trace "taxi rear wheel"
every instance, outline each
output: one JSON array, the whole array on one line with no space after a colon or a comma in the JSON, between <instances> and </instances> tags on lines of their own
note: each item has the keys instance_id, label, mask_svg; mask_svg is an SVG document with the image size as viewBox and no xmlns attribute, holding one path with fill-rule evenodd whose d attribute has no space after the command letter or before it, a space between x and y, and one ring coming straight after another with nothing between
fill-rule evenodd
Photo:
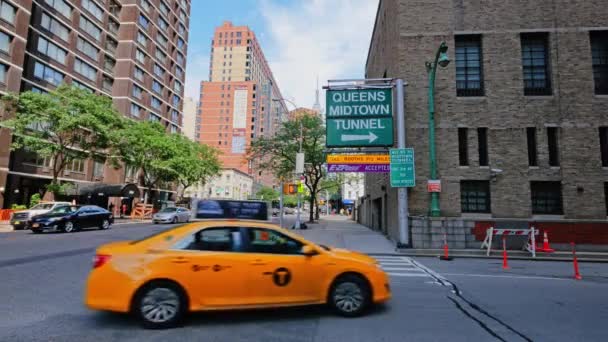
<instances>
[{"instance_id":1,"label":"taxi rear wheel","mask_svg":"<svg viewBox=\"0 0 608 342\"><path fill-rule=\"evenodd\" d=\"M170 281L154 281L141 288L136 295L132 307L132 311L140 320L144 327L154 329L165 329L174 327L180 323L186 313L187 307L187 301L182 289L176 284Z\"/></svg>"},{"instance_id":2,"label":"taxi rear wheel","mask_svg":"<svg viewBox=\"0 0 608 342\"><path fill-rule=\"evenodd\" d=\"M354 317L359 316L364 313L369 306L371 301L371 291L367 282L365 279L358 275L352 274L347 274L339 277L333 284L329 295L329 302L332 307L339 315L347 317Z\"/></svg>"}]
</instances>

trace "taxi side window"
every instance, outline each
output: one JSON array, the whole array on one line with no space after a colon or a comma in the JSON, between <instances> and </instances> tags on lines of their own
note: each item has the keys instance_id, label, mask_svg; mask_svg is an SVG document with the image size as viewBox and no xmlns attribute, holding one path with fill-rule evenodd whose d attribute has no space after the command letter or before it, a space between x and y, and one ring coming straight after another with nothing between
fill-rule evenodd
<instances>
[{"instance_id":1,"label":"taxi side window","mask_svg":"<svg viewBox=\"0 0 608 342\"><path fill-rule=\"evenodd\" d=\"M205 251L216 251L233 252L240 251L240 246L242 246L240 232L234 228L211 228L202 230L194 234L188 245L183 249Z\"/></svg>"},{"instance_id":2,"label":"taxi side window","mask_svg":"<svg viewBox=\"0 0 608 342\"><path fill-rule=\"evenodd\" d=\"M248 252L253 253L287 254L301 254L302 243L278 232L269 229L255 228L248 228L247 232L249 240Z\"/></svg>"}]
</instances>

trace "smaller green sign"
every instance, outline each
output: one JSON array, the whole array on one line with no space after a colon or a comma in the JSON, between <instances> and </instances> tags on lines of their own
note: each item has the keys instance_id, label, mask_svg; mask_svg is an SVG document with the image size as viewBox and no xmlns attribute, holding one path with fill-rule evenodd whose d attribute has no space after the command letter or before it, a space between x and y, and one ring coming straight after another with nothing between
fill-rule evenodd
<instances>
[{"instance_id":1,"label":"smaller green sign","mask_svg":"<svg viewBox=\"0 0 608 342\"><path fill-rule=\"evenodd\" d=\"M415 187L415 175L414 152L414 148L404 148L402 149L390 149L390 181L391 187Z\"/></svg>"}]
</instances>

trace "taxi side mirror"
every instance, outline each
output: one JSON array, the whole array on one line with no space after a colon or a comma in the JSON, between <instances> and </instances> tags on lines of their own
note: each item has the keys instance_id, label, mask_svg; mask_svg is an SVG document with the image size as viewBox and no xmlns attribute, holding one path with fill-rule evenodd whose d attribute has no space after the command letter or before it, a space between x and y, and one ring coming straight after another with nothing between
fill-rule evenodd
<instances>
[{"instance_id":1,"label":"taxi side mirror","mask_svg":"<svg viewBox=\"0 0 608 342\"><path fill-rule=\"evenodd\" d=\"M319 253L311 246L309 245L304 245L301 251L303 255L308 256L313 256Z\"/></svg>"}]
</instances>

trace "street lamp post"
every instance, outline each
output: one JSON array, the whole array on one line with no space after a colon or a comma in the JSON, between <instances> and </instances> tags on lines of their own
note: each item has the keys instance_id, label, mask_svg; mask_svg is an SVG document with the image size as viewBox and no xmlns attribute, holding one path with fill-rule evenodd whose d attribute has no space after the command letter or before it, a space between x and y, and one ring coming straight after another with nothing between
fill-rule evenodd
<instances>
[{"instance_id":1,"label":"street lamp post","mask_svg":"<svg viewBox=\"0 0 608 342\"><path fill-rule=\"evenodd\" d=\"M429 80L428 100L429 120L429 147L430 169L430 179L434 181L437 177L436 155L435 142L435 123L434 114L435 116L434 99L435 75L436 75L437 65L443 68L447 66L450 61L447 55L448 48L445 42L442 42L437 50L434 62L425 62ZM430 217L440 217L439 193L435 192L431 192L431 201L429 211Z\"/></svg>"}]
</instances>

